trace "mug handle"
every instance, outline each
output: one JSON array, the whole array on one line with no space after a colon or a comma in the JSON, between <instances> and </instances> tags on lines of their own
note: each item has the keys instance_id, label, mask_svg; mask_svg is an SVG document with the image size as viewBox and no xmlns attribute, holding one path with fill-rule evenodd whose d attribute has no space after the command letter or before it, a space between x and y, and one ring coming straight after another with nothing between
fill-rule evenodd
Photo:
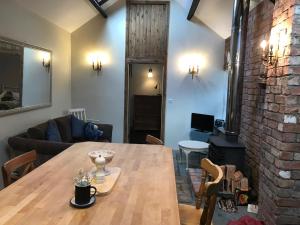
<instances>
[{"instance_id":1,"label":"mug handle","mask_svg":"<svg viewBox=\"0 0 300 225\"><path fill-rule=\"evenodd\" d=\"M90 195L90 198L94 197L96 195L97 191L96 187L92 186L89 188L94 190L94 193Z\"/></svg>"}]
</instances>

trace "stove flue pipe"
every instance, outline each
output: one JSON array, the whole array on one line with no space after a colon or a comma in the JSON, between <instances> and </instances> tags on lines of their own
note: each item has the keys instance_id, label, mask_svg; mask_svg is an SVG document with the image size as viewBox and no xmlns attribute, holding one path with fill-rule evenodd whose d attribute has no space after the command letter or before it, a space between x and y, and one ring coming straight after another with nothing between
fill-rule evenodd
<instances>
[{"instance_id":1,"label":"stove flue pipe","mask_svg":"<svg viewBox=\"0 0 300 225\"><path fill-rule=\"evenodd\" d=\"M233 9L232 30L231 35L230 54L230 58L228 72L228 84L227 103L226 122L225 131L227 136L231 136L236 137L239 133L240 119L240 115L242 95L242 85L244 69L244 63L246 43L247 29L249 10L250 4L250 0L234 0Z\"/></svg>"}]
</instances>

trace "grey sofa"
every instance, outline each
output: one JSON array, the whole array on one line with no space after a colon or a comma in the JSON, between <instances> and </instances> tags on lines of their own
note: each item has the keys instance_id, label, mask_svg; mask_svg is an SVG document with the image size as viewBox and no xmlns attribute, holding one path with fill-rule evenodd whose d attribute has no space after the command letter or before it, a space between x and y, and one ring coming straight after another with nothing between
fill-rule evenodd
<instances>
[{"instance_id":1,"label":"grey sofa","mask_svg":"<svg viewBox=\"0 0 300 225\"><path fill-rule=\"evenodd\" d=\"M38 155L44 161L58 154L64 150L71 146L75 143L87 141L83 138L79 139L72 139L71 116L69 115L54 119L56 123L62 139L62 142L47 141L46 134L48 126L48 122L43 123L36 126L28 129L27 132L17 135L8 139L8 143L16 155L32 150L36 150ZM98 141L103 142L111 142L113 126L109 124L97 124L99 129L103 131L103 135L101 137Z\"/></svg>"}]
</instances>

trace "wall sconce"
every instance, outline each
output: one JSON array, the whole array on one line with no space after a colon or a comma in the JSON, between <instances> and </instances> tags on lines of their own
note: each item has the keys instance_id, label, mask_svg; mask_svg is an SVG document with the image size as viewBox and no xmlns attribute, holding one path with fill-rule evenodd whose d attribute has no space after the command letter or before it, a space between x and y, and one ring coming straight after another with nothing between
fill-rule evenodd
<instances>
[{"instance_id":1,"label":"wall sconce","mask_svg":"<svg viewBox=\"0 0 300 225\"><path fill-rule=\"evenodd\" d=\"M153 76L153 72L151 67L150 66L148 73L148 78L152 78Z\"/></svg>"},{"instance_id":2,"label":"wall sconce","mask_svg":"<svg viewBox=\"0 0 300 225\"><path fill-rule=\"evenodd\" d=\"M49 72L49 69L51 65L50 61L51 61L50 53L48 52L42 52L42 63L43 67L45 67Z\"/></svg>"},{"instance_id":3,"label":"wall sconce","mask_svg":"<svg viewBox=\"0 0 300 225\"><path fill-rule=\"evenodd\" d=\"M278 62L279 55L281 52L281 56L284 56L285 54L286 41L287 33L287 29L282 29L284 30L280 30L277 34L273 35L271 35L270 41L264 40L260 43L260 46L262 50L262 61L265 67L271 66L275 66ZM282 36L282 33L284 33L284 36Z\"/></svg>"},{"instance_id":4,"label":"wall sconce","mask_svg":"<svg viewBox=\"0 0 300 225\"><path fill-rule=\"evenodd\" d=\"M268 44L269 43L265 40L263 40L260 45L260 46L262 49L262 61L265 67L266 66L273 66L277 64L278 60L278 50L279 49L275 50L274 49L273 43L272 45L271 43L269 47ZM267 48L268 47L268 50Z\"/></svg>"},{"instance_id":5,"label":"wall sconce","mask_svg":"<svg viewBox=\"0 0 300 225\"><path fill-rule=\"evenodd\" d=\"M195 66L189 66L189 74L193 75L192 76L192 79L194 79L194 76L199 74L199 66L197 65Z\"/></svg>"},{"instance_id":6,"label":"wall sconce","mask_svg":"<svg viewBox=\"0 0 300 225\"><path fill-rule=\"evenodd\" d=\"M101 71L102 69L102 65L100 60L98 59L94 60L92 63L92 67L94 71L97 71L97 73Z\"/></svg>"},{"instance_id":7,"label":"wall sconce","mask_svg":"<svg viewBox=\"0 0 300 225\"><path fill-rule=\"evenodd\" d=\"M46 60L44 58L42 63L44 67L49 68L50 66L50 60Z\"/></svg>"},{"instance_id":8,"label":"wall sconce","mask_svg":"<svg viewBox=\"0 0 300 225\"><path fill-rule=\"evenodd\" d=\"M103 65L107 65L109 62L109 55L105 52L92 52L87 54L87 62L92 66L92 70L97 72L98 75L101 70L102 72L102 69Z\"/></svg>"},{"instance_id":9,"label":"wall sconce","mask_svg":"<svg viewBox=\"0 0 300 225\"><path fill-rule=\"evenodd\" d=\"M200 70L201 72L206 68L207 64L207 59L205 55L206 54L195 52L188 52L186 53L181 55L178 59L178 68L179 68L181 73L185 75L192 75L192 78L193 80L196 75L200 75Z\"/></svg>"}]
</instances>

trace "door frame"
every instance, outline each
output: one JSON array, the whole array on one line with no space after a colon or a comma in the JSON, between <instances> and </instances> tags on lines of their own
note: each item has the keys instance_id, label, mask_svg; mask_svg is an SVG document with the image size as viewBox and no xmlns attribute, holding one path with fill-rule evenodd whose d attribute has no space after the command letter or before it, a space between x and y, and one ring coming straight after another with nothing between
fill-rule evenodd
<instances>
[{"instance_id":1,"label":"door frame","mask_svg":"<svg viewBox=\"0 0 300 225\"><path fill-rule=\"evenodd\" d=\"M164 143L165 135L165 122L166 100L166 94L167 72L167 64L165 60L151 59L128 59L126 60L125 71L125 89L124 94L125 92L124 101L124 132L123 139L124 143L129 143L130 125L129 126L130 120L129 122L130 112L130 98L129 94L130 86L130 78L132 70L132 68L131 70L133 64L157 64L162 65L163 69L162 80L161 78L162 83L161 86L162 90L161 91L162 95L161 112L161 123L160 134L160 138Z\"/></svg>"},{"instance_id":2,"label":"door frame","mask_svg":"<svg viewBox=\"0 0 300 225\"><path fill-rule=\"evenodd\" d=\"M160 64L163 66L162 85L161 84L162 92L161 119L161 125L160 138L164 143L165 139L165 125L166 103L166 99L167 77L167 69L168 47L169 32L170 12L170 0L153 1L149 0L126 0L126 39L125 44L126 42L125 53L125 77L124 100L124 118L123 139L124 143L129 143L129 132L130 134L129 127L130 129L129 122L129 81L131 69L130 68L132 64ZM129 56L128 44L129 40L128 36L129 26L129 7L133 4L142 4L167 5L167 23L166 44L166 49L165 54L158 58L145 57L133 58Z\"/></svg>"}]
</instances>

